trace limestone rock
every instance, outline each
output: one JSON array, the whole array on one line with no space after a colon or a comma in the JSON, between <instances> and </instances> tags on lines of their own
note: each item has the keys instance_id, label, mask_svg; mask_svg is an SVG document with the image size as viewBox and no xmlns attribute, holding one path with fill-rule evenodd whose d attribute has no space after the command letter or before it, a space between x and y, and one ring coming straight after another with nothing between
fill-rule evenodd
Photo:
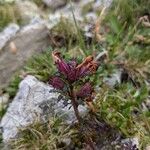
<instances>
[{"instance_id":1,"label":"limestone rock","mask_svg":"<svg viewBox=\"0 0 150 150\"><path fill-rule=\"evenodd\" d=\"M73 109L71 106L70 101L65 99L64 98L61 94L52 87L46 84L39 81L34 77L29 75L20 83L19 90L16 96L8 108L6 113L2 119L0 125L2 129L3 133L2 132L4 142L8 142L12 139L17 138L18 133L19 129L23 128L35 122L36 121L40 121L44 122L49 120L50 117L58 115L68 123L72 123L71 122L76 120ZM86 108L82 106L79 106L79 110L80 114L84 115L86 112Z\"/></svg>"},{"instance_id":2,"label":"limestone rock","mask_svg":"<svg viewBox=\"0 0 150 150\"><path fill-rule=\"evenodd\" d=\"M0 52L2 49L9 40L16 35L17 31L18 32L20 28L17 24L11 24L7 26L0 34Z\"/></svg>"},{"instance_id":3,"label":"limestone rock","mask_svg":"<svg viewBox=\"0 0 150 150\"><path fill-rule=\"evenodd\" d=\"M60 7L65 6L67 4L67 0L43 0L43 3L48 7L55 10L56 9Z\"/></svg>"},{"instance_id":4,"label":"limestone rock","mask_svg":"<svg viewBox=\"0 0 150 150\"><path fill-rule=\"evenodd\" d=\"M131 138L123 139L121 142L123 147L121 148L124 149L133 149L138 150L139 148L139 138L138 137L135 137Z\"/></svg>"},{"instance_id":5,"label":"limestone rock","mask_svg":"<svg viewBox=\"0 0 150 150\"><path fill-rule=\"evenodd\" d=\"M15 37L10 40L2 50L2 51L0 54L0 88L4 87L4 86L8 85L9 82L12 75L15 71L23 66L25 62L26 61L34 54L38 52L40 52L45 49L49 46L49 31L45 25L37 23L38 24L29 25L25 27L17 33ZM15 49L15 54L14 51L14 47ZM13 44L13 48L12 50L12 46Z\"/></svg>"}]
</instances>

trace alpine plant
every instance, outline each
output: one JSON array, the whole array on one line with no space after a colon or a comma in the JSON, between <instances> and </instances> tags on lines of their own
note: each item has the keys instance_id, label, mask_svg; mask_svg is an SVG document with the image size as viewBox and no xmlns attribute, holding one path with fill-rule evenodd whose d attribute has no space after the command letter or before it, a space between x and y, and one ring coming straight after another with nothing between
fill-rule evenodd
<instances>
[{"instance_id":1,"label":"alpine plant","mask_svg":"<svg viewBox=\"0 0 150 150\"><path fill-rule=\"evenodd\" d=\"M62 92L71 99L72 105L74 109L74 111L78 121L80 121L80 117L78 109L79 102L85 102L89 107L92 111L95 111L92 102L94 95L94 89L92 83L86 78L95 73L98 68L99 65L98 62L96 62L92 56L89 56L84 59L82 63L79 64L76 59L73 59L69 61L65 61L62 56L60 52L56 51L53 51L52 53L52 57L56 66L58 71L57 72L55 76L50 78L49 83L50 84L55 88L59 90L64 91Z\"/></svg>"}]
</instances>

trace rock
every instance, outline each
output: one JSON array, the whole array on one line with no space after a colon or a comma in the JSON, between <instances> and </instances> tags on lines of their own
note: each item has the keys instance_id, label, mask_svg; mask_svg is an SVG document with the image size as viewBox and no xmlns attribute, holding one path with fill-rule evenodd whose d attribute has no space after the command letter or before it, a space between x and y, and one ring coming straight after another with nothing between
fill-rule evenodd
<instances>
[{"instance_id":1,"label":"rock","mask_svg":"<svg viewBox=\"0 0 150 150\"><path fill-rule=\"evenodd\" d=\"M21 23L23 24L27 24L35 17L42 15L41 11L40 10L36 4L31 1L22 1L18 0L20 1L16 1L16 9L17 7L19 14L20 12L21 19Z\"/></svg>"},{"instance_id":2,"label":"rock","mask_svg":"<svg viewBox=\"0 0 150 150\"><path fill-rule=\"evenodd\" d=\"M58 115L68 123L70 123L76 120L76 118L74 114L73 107L72 109L69 99L68 101L57 91L52 87L46 84L39 81L34 77L29 75L21 82L19 86L19 90L16 96L12 102L9 106L0 124L1 127L3 132L2 133L3 138L4 142L7 142L13 139L17 138L18 133L20 129L28 126L37 121L45 122L49 120L50 117ZM85 107L81 106L80 105L79 110L80 114L84 115L85 114L87 109Z\"/></svg>"},{"instance_id":3,"label":"rock","mask_svg":"<svg viewBox=\"0 0 150 150\"><path fill-rule=\"evenodd\" d=\"M20 27L16 24L11 24L7 26L0 34L0 52L2 49L9 40L16 35L17 31L19 31Z\"/></svg>"},{"instance_id":4,"label":"rock","mask_svg":"<svg viewBox=\"0 0 150 150\"><path fill-rule=\"evenodd\" d=\"M55 10L66 5L67 4L67 0L43 0L43 3L48 7L54 10Z\"/></svg>"},{"instance_id":5,"label":"rock","mask_svg":"<svg viewBox=\"0 0 150 150\"><path fill-rule=\"evenodd\" d=\"M121 142L123 147L121 148L124 150L128 149L131 150L138 150L139 146L139 138L137 137L133 137L135 138L131 138L123 139L122 142Z\"/></svg>"},{"instance_id":6,"label":"rock","mask_svg":"<svg viewBox=\"0 0 150 150\"><path fill-rule=\"evenodd\" d=\"M71 138L64 138L66 139L62 139L62 142L66 144L68 147L71 143Z\"/></svg>"},{"instance_id":7,"label":"rock","mask_svg":"<svg viewBox=\"0 0 150 150\"><path fill-rule=\"evenodd\" d=\"M91 12L89 13L84 17L90 22L94 22L97 18L97 15L95 13Z\"/></svg>"},{"instance_id":8,"label":"rock","mask_svg":"<svg viewBox=\"0 0 150 150\"><path fill-rule=\"evenodd\" d=\"M109 5L111 5L113 0L103 0L105 1L101 0L98 0L94 3L93 8L95 10L99 10L101 8L106 7L107 8L111 6Z\"/></svg>"},{"instance_id":9,"label":"rock","mask_svg":"<svg viewBox=\"0 0 150 150\"><path fill-rule=\"evenodd\" d=\"M69 5L65 5L67 6L61 9L58 10L60 11L55 11L54 13L50 14L49 13L48 20L48 27L51 28L59 23L62 18L66 19L70 19L69 20L74 22L73 16L71 11L69 10L71 10L71 6L68 4ZM75 7L74 12L74 14L76 18L76 21L80 22L83 21L83 18L80 13L79 4L74 4L74 9Z\"/></svg>"},{"instance_id":10,"label":"rock","mask_svg":"<svg viewBox=\"0 0 150 150\"><path fill-rule=\"evenodd\" d=\"M39 23L39 24L44 23L46 24L46 21L39 16L38 15L33 18L31 20L29 24L31 24L31 25Z\"/></svg>"},{"instance_id":11,"label":"rock","mask_svg":"<svg viewBox=\"0 0 150 150\"><path fill-rule=\"evenodd\" d=\"M111 77L107 77L103 79L103 83L104 81L108 86L113 87L118 83L121 83L121 77L122 71L121 70L117 70L116 72L111 75L109 76Z\"/></svg>"},{"instance_id":12,"label":"rock","mask_svg":"<svg viewBox=\"0 0 150 150\"><path fill-rule=\"evenodd\" d=\"M26 26L16 34L16 36L10 40L7 44L2 50L4 52L0 53L0 88L2 88L6 86L9 82L11 77L16 70L22 67L27 60L34 54L40 52L45 49L49 46L49 31L45 25L37 23L38 24L33 24ZM15 46L16 51L14 54L12 51L11 46L12 44L14 48Z\"/></svg>"}]
</instances>

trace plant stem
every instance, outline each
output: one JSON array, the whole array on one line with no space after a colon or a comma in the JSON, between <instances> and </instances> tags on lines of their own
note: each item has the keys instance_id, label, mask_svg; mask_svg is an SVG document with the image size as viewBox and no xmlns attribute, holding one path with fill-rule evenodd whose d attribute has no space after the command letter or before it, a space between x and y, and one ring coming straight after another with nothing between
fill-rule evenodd
<instances>
[{"instance_id":1,"label":"plant stem","mask_svg":"<svg viewBox=\"0 0 150 150\"><path fill-rule=\"evenodd\" d=\"M76 117L78 121L79 122L80 122L80 118L78 108L77 100L76 99L76 95L72 86L70 86L70 92L71 100L74 110Z\"/></svg>"},{"instance_id":2,"label":"plant stem","mask_svg":"<svg viewBox=\"0 0 150 150\"><path fill-rule=\"evenodd\" d=\"M80 116L79 115L78 106L76 94L75 95L74 89L72 85L70 85L70 94L71 100L74 110L76 117L78 121L78 123L81 123ZM91 150L95 150L95 148L94 144L90 138L85 136L85 139L88 145L90 146Z\"/></svg>"}]
</instances>

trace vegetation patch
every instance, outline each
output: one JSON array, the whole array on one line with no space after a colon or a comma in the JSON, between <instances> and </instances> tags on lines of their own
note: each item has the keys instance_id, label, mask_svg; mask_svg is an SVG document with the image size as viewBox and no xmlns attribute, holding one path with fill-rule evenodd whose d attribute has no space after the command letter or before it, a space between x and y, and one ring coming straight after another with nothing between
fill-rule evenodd
<instances>
[{"instance_id":1,"label":"vegetation patch","mask_svg":"<svg viewBox=\"0 0 150 150\"><path fill-rule=\"evenodd\" d=\"M141 87L140 89L136 89L132 84L127 83L125 84L119 85L114 89L110 88L105 85L103 85L99 93L98 94L96 102L96 106L98 106L98 114L109 124L113 127L115 127L121 131L126 137L131 137L136 136L140 139L141 139L140 143L141 149L147 144L150 142L150 138L148 138L150 133L150 114L148 109L143 110L142 106L144 106L142 104L147 101L148 95L148 89L146 89L146 86Z\"/></svg>"},{"instance_id":2,"label":"vegetation patch","mask_svg":"<svg viewBox=\"0 0 150 150\"><path fill-rule=\"evenodd\" d=\"M70 141L70 137L76 132L70 128L72 127L65 125L62 121L62 120L57 117L50 118L50 121L47 122L42 124L37 122L30 126L24 129L20 129L21 137L19 140L12 141L11 147L13 148L11 149L22 149L26 150L29 149L50 150L65 149L69 143L68 142Z\"/></svg>"},{"instance_id":3,"label":"vegetation patch","mask_svg":"<svg viewBox=\"0 0 150 150\"><path fill-rule=\"evenodd\" d=\"M0 4L0 31L6 26L10 23L14 22L16 23L20 23L21 19L21 18L18 12L17 8L14 3L10 4L4 3L6 4Z\"/></svg>"},{"instance_id":4,"label":"vegetation patch","mask_svg":"<svg viewBox=\"0 0 150 150\"><path fill-rule=\"evenodd\" d=\"M24 69L25 75L32 74L40 80L48 83L49 78L53 75L56 69L53 65L51 54L52 50L58 48L62 55L60 59L60 53L55 53L55 58L56 60L61 60L61 64L58 65L56 61L55 64L60 67L60 71L55 74L58 78L54 77L51 83L54 87L66 90L64 86L64 77L68 77L67 81L71 85L67 96L73 96L75 91L81 91L75 94L80 98L79 102L89 104L90 112L85 118L78 119L81 124L74 124L73 128L67 127L59 120L51 118L49 122L45 124L36 123L36 124L22 131L23 138L21 138L17 141L15 141L14 147L26 149L31 147L41 149L62 149L68 148L63 139L67 138L71 138L71 145L75 147L88 149L87 145L91 146L96 145L101 149L104 141L107 146L115 139L120 136L119 143L124 138L138 137L139 141L139 149L144 149L150 142L150 108L147 104L149 100L150 61L150 23L148 1L134 0L133 1L127 0L126 1L120 0L118 1L114 0L114 1L110 9L107 13L103 22L99 25L95 24L93 28L98 28L95 33L104 37L104 41L100 37L98 41L93 38L90 44L85 42L85 38L82 31L78 26L78 25L74 16L74 23L62 18L59 24L54 27L51 32L51 48L35 56L30 60L28 62ZM73 69L88 66L90 61L86 62L82 61L88 55L96 56L103 51L107 52L106 60L100 61L100 66L90 78L85 77L83 81L81 80L76 83L70 81L76 77L77 73L76 71L74 76L70 73ZM116 83L113 88L106 85L103 79L106 77L110 77L116 70L122 70L121 79L121 83ZM13 98L14 97L21 78L16 78L7 90ZM88 94L87 90L90 90L89 95L95 94L96 98L95 102L91 96L92 101L82 101L85 97L84 93ZM80 85L88 81L92 82L92 86L87 85L80 88ZM91 3L90 6L86 6L86 12L91 10ZM75 61L70 61L70 57L77 57ZM102 133L107 136L101 137L98 133ZM77 67L76 61L83 65ZM61 73L63 75L63 79L59 78ZM95 88L95 93L90 89ZM109 147L105 147L105 149L112 149ZM76 87L73 91L72 86ZM72 63L70 66L68 62ZM122 147L117 148L123 149Z\"/></svg>"},{"instance_id":5,"label":"vegetation patch","mask_svg":"<svg viewBox=\"0 0 150 150\"><path fill-rule=\"evenodd\" d=\"M74 23L74 22L63 17L59 20L61 21L50 31L51 39L51 45L54 47L65 47L66 49L70 49L73 45L77 44L78 36L78 32Z\"/></svg>"},{"instance_id":6,"label":"vegetation patch","mask_svg":"<svg viewBox=\"0 0 150 150\"><path fill-rule=\"evenodd\" d=\"M32 0L36 5L40 7L44 4L42 0Z\"/></svg>"}]
</instances>

